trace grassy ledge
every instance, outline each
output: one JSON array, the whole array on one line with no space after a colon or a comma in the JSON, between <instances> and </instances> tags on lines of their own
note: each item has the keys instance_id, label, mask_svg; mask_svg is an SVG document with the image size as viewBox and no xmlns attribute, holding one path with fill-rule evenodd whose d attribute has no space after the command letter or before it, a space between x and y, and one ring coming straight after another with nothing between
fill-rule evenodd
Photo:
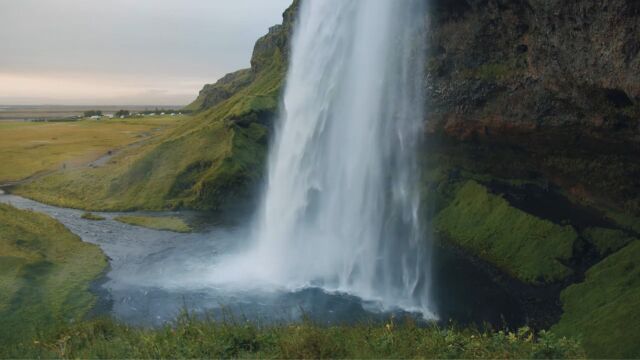
<instances>
[{"instance_id":1,"label":"grassy ledge","mask_svg":"<svg viewBox=\"0 0 640 360\"><path fill-rule=\"evenodd\" d=\"M561 262L571 259L573 252L573 245L578 236L575 230L570 226L560 226L534 216L513 207L503 198L492 194L483 186L470 179L458 188L452 201L435 218L435 228L453 242L476 255L492 263L522 281L536 284L547 283L560 280L571 274L572 270Z\"/></svg>"},{"instance_id":2,"label":"grassy ledge","mask_svg":"<svg viewBox=\"0 0 640 360\"><path fill-rule=\"evenodd\" d=\"M97 246L83 242L61 224L47 216L35 212L19 210L8 205L0 204L0 349L9 349L39 333L48 333L40 329L51 329L56 324L63 324L81 319L94 303L95 297L87 291L91 281L100 275L107 265L106 258Z\"/></svg>"},{"instance_id":3,"label":"grassy ledge","mask_svg":"<svg viewBox=\"0 0 640 360\"><path fill-rule=\"evenodd\" d=\"M81 217L82 219L94 221L100 221L105 220L105 218L101 216L88 212L86 213L84 213Z\"/></svg>"},{"instance_id":4,"label":"grassy ledge","mask_svg":"<svg viewBox=\"0 0 640 360\"><path fill-rule=\"evenodd\" d=\"M568 334L580 336L584 347L590 357L597 358L637 358L640 353L640 343L639 339L640 329L640 241L634 241L621 250L610 256L588 270L584 282L570 286L562 292L561 296L564 312L559 323L551 329L559 334Z\"/></svg>"},{"instance_id":5,"label":"grassy ledge","mask_svg":"<svg viewBox=\"0 0 640 360\"><path fill-rule=\"evenodd\" d=\"M606 256L624 247L632 241L637 240L633 237L626 234L625 232L618 230L602 228L589 228L584 231L583 236L592 244L593 244L600 256Z\"/></svg>"},{"instance_id":6,"label":"grassy ledge","mask_svg":"<svg viewBox=\"0 0 640 360\"><path fill-rule=\"evenodd\" d=\"M131 225L144 227L152 229L170 231L182 233L188 233L192 231L191 227L178 217L162 217L140 216L118 216L114 220Z\"/></svg>"}]
</instances>

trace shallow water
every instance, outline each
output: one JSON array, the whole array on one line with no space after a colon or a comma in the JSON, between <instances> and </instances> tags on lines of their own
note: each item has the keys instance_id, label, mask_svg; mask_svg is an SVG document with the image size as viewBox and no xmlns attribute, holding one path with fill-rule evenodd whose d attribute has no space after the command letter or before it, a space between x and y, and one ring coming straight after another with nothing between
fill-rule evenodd
<instances>
[{"instance_id":1,"label":"shallow water","mask_svg":"<svg viewBox=\"0 0 640 360\"><path fill-rule=\"evenodd\" d=\"M380 304L343 293L330 293L318 288L285 289L267 284L245 288L219 282L210 277L217 263L226 256L241 250L246 235L242 229L234 226L211 222L196 233L186 234L161 231L128 225L113 220L119 213L95 213L107 218L103 221L91 221L80 218L84 211L50 206L13 195L0 195L0 202L10 204L21 209L29 209L50 215L87 242L99 245L109 258L110 267L105 276L96 283L92 290L100 297L95 313L107 314L132 325L157 326L170 322L184 309L201 314L205 313L215 318L232 317L236 320L247 320L263 323L299 321L303 317L325 324L383 321L392 316L398 317L411 316L419 320L421 316L401 311L383 311ZM454 320L461 323L521 324L522 318L516 302L502 289L492 282L490 278L469 263L453 254L439 250L434 271L435 299L441 318ZM192 213L171 212L162 215L193 217Z\"/></svg>"},{"instance_id":2,"label":"shallow water","mask_svg":"<svg viewBox=\"0 0 640 360\"><path fill-rule=\"evenodd\" d=\"M392 314L378 312L374 302L366 303L355 297L338 293L328 293L316 288L305 288L297 290L272 288L241 289L218 284L208 275L215 266L217 260L237 248L236 240L243 238L242 230L224 226L210 227L198 233L184 234L149 229L124 224L112 219L122 213L95 213L107 218L103 221L93 221L82 219L83 211L54 207L12 195L0 195L0 202L10 204L21 209L28 209L47 214L58 220L84 241L100 246L109 259L110 267L105 277L93 288L100 298L96 313L108 313L118 319L134 325L157 326L171 321L184 309L198 313L207 313L216 318L226 316L266 323L277 322L291 322L299 320L304 316L323 323L366 321L387 318ZM163 215L184 216L180 213L167 213Z\"/></svg>"}]
</instances>

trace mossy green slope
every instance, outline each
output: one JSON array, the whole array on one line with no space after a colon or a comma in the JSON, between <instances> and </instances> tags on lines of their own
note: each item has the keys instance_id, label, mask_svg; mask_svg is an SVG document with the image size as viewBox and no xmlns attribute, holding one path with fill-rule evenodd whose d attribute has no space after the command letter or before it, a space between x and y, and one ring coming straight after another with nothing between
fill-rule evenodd
<instances>
[{"instance_id":1,"label":"mossy green slope","mask_svg":"<svg viewBox=\"0 0 640 360\"><path fill-rule=\"evenodd\" d=\"M569 334L580 337L585 349L590 357L599 358L640 358L640 241L634 241L623 249L610 256L587 271L585 281L571 286L561 294L564 312L560 322L551 329L560 334Z\"/></svg>"},{"instance_id":2,"label":"mossy green slope","mask_svg":"<svg viewBox=\"0 0 640 360\"><path fill-rule=\"evenodd\" d=\"M583 232L583 236L593 245L600 256L606 256L620 249L636 239L635 238L620 230L601 228L588 228Z\"/></svg>"},{"instance_id":3,"label":"mossy green slope","mask_svg":"<svg viewBox=\"0 0 640 360\"><path fill-rule=\"evenodd\" d=\"M78 237L69 232L63 225L44 215L33 212L20 210L0 203L0 348L13 346L19 341L30 341L30 337L36 335L36 331L45 328L53 328L55 324L79 320L94 303L95 297L88 292L89 285L105 268L107 264L106 258L98 247L81 241Z\"/></svg>"},{"instance_id":4,"label":"mossy green slope","mask_svg":"<svg viewBox=\"0 0 640 360\"><path fill-rule=\"evenodd\" d=\"M560 280L571 274L572 270L561 262L571 259L573 252L573 245L578 236L575 230L570 226L561 226L531 215L513 207L502 197L492 194L483 186L472 180L459 185L452 201L435 218L435 228L448 239L474 254L494 264L518 279L530 283L546 283Z\"/></svg>"},{"instance_id":5,"label":"mossy green slope","mask_svg":"<svg viewBox=\"0 0 640 360\"><path fill-rule=\"evenodd\" d=\"M191 227L178 217L140 216L119 216L114 219L116 220L131 225L144 227L153 229L171 231L183 233L187 233L192 231Z\"/></svg>"}]
</instances>

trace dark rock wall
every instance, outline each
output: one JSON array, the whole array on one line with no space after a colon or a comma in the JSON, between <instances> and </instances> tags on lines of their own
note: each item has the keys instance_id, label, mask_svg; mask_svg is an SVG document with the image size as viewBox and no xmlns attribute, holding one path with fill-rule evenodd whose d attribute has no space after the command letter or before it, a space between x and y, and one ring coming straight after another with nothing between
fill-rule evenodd
<instances>
[{"instance_id":1,"label":"dark rock wall","mask_svg":"<svg viewBox=\"0 0 640 360\"><path fill-rule=\"evenodd\" d=\"M427 115L427 129L430 134L454 140L508 146L510 151L520 151L521 156L512 166L540 174L583 202L640 215L640 113L640 2L636 0L453 0L432 0L429 13L428 60L426 65ZM497 163L494 168L505 166Z\"/></svg>"},{"instance_id":2,"label":"dark rock wall","mask_svg":"<svg viewBox=\"0 0 640 360\"><path fill-rule=\"evenodd\" d=\"M578 125L593 136L609 140L640 142L639 113L640 87L640 2L633 0L596 1L504 0L462 0L450 1L438 0L432 5L429 43L430 57L427 66L432 128L445 128L452 134L461 137L493 131L504 132L528 132L545 127Z\"/></svg>"}]
</instances>

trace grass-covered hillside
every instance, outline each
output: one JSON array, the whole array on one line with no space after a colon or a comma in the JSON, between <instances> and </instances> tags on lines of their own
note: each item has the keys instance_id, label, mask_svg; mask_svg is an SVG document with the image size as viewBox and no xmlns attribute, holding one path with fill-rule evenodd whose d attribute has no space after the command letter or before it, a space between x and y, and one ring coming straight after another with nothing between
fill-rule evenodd
<instances>
[{"instance_id":1,"label":"grass-covered hillside","mask_svg":"<svg viewBox=\"0 0 640 360\"><path fill-rule=\"evenodd\" d=\"M581 339L590 356L597 358L637 358L640 353L640 241L634 241L623 249L610 256L587 271L585 281L571 286L562 293L562 300L564 311L560 322L552 329L560 334L570 334Z\"/></svg>"},{"instance_id":2,"label":"grass-covered hillside","mask_svg":"<svg viewBox=\"0 0 640 360\"><path fill-rule=\"evenodd\" d=\"M256 43L252 61L252 68L229 75L229 83L224 79L212 87L218 89L224 87L224 95L204 91L196 102L189 106L199 112L170 133L146 143L142 146L124 151L113 158L105 166L91 169L63 169L51 175L15 189L15 193L40 201L61 206L97 210L127 210L140 209L155 210L179 208L206 210L217 210L237 204L249 195L263 171L270 122L276 111L286 69L286 58L288 51L288 35L293 21L292 8L285 13L285 24L273 28Z\"/></svg>"},{"instance_id":3,"label":"grass-covered hillside","mask_svg":"<svg viewBox=\"0 0 640 360\"><path fill-rule=\"evenodd\" d=\"M7 350L24 342L31 343L31 339L37 335L45 335L55 330L55 324L62 324L80 321L88 310L94 305L95 297L87 291L91 282L104 271L108 263L100 249L96 246L82 242L79 237L71 233L61 224L45 215L28 211L19 210L7 205L0 204L0 348Z\"/></svg>"}]
</instances>

